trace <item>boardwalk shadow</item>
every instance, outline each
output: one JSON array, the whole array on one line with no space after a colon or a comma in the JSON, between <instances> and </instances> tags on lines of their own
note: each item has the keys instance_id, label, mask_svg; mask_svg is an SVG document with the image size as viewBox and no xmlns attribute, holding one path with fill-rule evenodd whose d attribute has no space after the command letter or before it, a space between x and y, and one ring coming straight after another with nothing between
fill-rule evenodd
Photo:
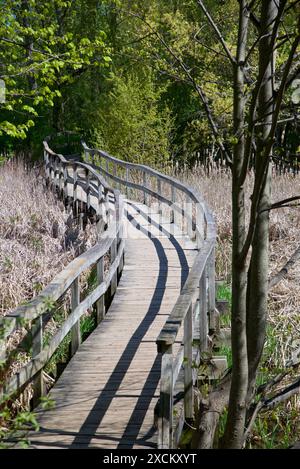
<instances>
[{"instance_id":1,"label":"boardwalk shadow","mask_svg":"<svg viewBox=\"0 0 300 469\"><path fill-rule=\"evenodd\" d=\"M154 321L161 306L165 291L168 274L168 260L161 242L158 238L153 238L149 230L140 225L135 223L134 218L128 211L124 211L128 220L134 224L135 228L144 234L149 237L155 248L157 254L159 265L159 270L157 280L148 310L143 319L133 334L117 364L111 374L104 388L99 395L89 414L69 447L74 448L80 447L83 448L88 447L92 439L98 438L97 431L109 407L116 395L131 363L135 356L140 344ZM143 438L137 439L148 409L158 384L160 377L160 356L157 355L150 370L134 409L121 439L116 442L118 448L133 447L133 445L141 446L156 447L155 443L151 440L155 432L154 426ZM181 269L181 287L183 286L188 274L188 264L183 250L177 240L172 235L170 240L177 252L180 261ZM144 214L133 204L131 204L143 217L148 218L148 214ZM161 230L165 230L160 225L153 221L154 225ZM101 402L101 410L98 409Z\"/></svg>"}]
</instances>

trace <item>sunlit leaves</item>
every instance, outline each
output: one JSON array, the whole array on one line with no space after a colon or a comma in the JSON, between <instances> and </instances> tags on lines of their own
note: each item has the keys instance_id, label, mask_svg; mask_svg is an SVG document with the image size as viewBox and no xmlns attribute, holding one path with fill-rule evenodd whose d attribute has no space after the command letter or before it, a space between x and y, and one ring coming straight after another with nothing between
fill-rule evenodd
<instances>
[{"instance_id":1,"label":"sunlit leaves","mask_svg":"<svg viewBox=\"0 0 300 469\"><path fill-rule=\"evenodd\" d=\"M105 33L100 29L89 28L88 33L83 31L81 27L83 19L92 23L94 17L82 18L82 12L78 6L79 2L75 2L56 0L47 2L4 0L0 25L0 78L4 80L6 87L6 103L1 107L10 113L1 125L1 133L18 138L24 138L31 124L22 120L22 115L30 114L34 117L38 116L38 107L53 107L55 100L62 97L60 88L72 83L90 67L100 68L109 66L110 61L109 50L105 44ZM82 4L86 10L90 6L83 0Z\"/></svg>"}]
</instances>

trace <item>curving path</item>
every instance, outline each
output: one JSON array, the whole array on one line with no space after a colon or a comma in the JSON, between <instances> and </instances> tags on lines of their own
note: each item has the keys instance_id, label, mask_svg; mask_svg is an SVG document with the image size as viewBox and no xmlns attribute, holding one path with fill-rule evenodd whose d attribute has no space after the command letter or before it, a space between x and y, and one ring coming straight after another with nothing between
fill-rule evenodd
<instances>
[{"instance_id":1,"label":"curving path","mask_svg":"<svg viewBox=\"0 0 300 469\"><path fill-rule=\"evenodd\" d=\"M176 231L175 225L164 221L158 214L150 213L148 208L144 205L130 201L125 201L125 264L122 276L112 303L103 321L80 347L49 394L55 403L55 407L49 410L37 409L40 431L29 435L32 448L156 448L157 433L155 423L154 409L159 396L160 360L157 354L156 339L177 299L197 252L195 244L187 237ZM176 346L181 347L180 336Z\"/></svg>"}]
</instances>

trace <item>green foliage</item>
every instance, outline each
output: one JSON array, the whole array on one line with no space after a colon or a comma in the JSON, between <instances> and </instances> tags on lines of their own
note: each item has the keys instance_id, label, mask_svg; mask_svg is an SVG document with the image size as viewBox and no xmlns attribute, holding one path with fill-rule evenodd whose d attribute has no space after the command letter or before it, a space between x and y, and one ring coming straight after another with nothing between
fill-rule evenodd
<instances>
[{"instance_id":1,"label":"green foliage","mask_svg":"<svg viewBox=\"0 0 300 469\"><path fill-rule=\"evenodd\" d=\"M218 286L216 295L218 300L227 300L231 307L232 295L231 285L224 284L226 283L218 285Z\"/></svg>"},{"instance_id":2,"label":"green foliage","mask_svg":"<svg viewBox=\"0 0 300 469\"><path fill-rule=\"evenodd\" d=\"M214 352L215 355L220 356L226 356L227 360L227 366L229 370L232 366L232 354L231 347L226 345L221 345L216 352Z\"/></svg>"},{"instance_id":3,"label":"green foliage","mask_svg":"<svg viewBox=\"0 0 300 469\"><path fill-rule=\"evenodd\" d=\"M0 429L0 449L9 449L17 446L24 449L29 446L29 442L27 438L27 434L29 430L39 431L39 426L36 419L36 415L34 412L26 411L20 411L15 415L8 403L7 399L1 404L0 419L1 424Z\"/></svg>"},{"instance_id":4,"label":"green foliage","mask_svg":"<svg viewBox=\"0 0 300 469\"><path fill-rule=\"evenodd\" d=\"M6 83L6 103L0 103L0 147L8 151L22 147L36 155L41 155L41 142L44 137L67 130L84 137L89 144L96 144L113 153L128 160L158 164L170 158L192 164L198 152L223 140L230 148L236 144L236 136L231 133L232 113L232 66L221 45L195 0L173 1L162 0L130 1L90 0L37 2L33 0L2 0L1 5L2 18L0 25L0 78ZM231 54L236 53L238 1L219 2L206 0L206 5L219 28ZM299 146L298 129L291 124L287 127L285 147L294 153ZM199 95L199 86L204 95L220 135L217 139L213 134L207 114ZM277 64L284 65L289 49L289 41L283 42L277 53ZM292 35L296 25L295 15L292 9L285 19L285 26ZM249 70L257 70L257 53L255 49L249 59ZM287 91L288 112L298 106L291 99L297 92ZM255 39L256 31L252 25L249 32L251 39ZM61 150L66 153L79 153L66 146ZM245 91L251 93L253 85L248 83Z\"/></svg>"},{"instance_id":5,"label":"green foliage","mask_svg":"<svg viewBox=\"0 0 300 469\"><path fill-rule=\"evenodd\" d=\"M0 130L0 136L7 136L2 142L6 143L11 139L25 139L30 133L32 127L37 123L43 127L43 122L47 122L49 113L56 109L66 90L91 68L106 68L110 62L109 50L105 45L106 36L103 30L99 28L97 22L99 15L93 15L97 8L97 2L82 1L79 6L74 2L58 0L52 0L48 2L37 2L33 0L2 0L1 5L0 44L0 78L4 81L6 88L6 101L0 104L1 113ZM87 12L90 12L89 23L89 28L82 28ZM58 125L53 115L53 126Z\"/></svg>"},{"instance_id":6,"label":"green foliage","mask_svg":"<svg viewBox=\"0 0 300 469\"><path fill-rule=\"evenodd\" d=\"M225 284L218 285L216 296L217 300L224 300L228 301L228 308L229 312L225 314L220 315L220 323L221 327L229 327L231 324L231 312L230 314L232 303L232 294L231 285L228 285L224 283Z\"/></svg>"},{"instance_id":7,"label":"green foliage","mask_svg":"<svg viewBox=\"0 0 300 469\"><path fill-rule=\"evenodd\" d=\"M104 98L102 109L108 109L105 113L99 112L98 127L94 132L94 144L107 149L111 153L127 160L139 163L158 164L167 160L169 156L169 141L172 124L170 112L167 107L159 108L158 103L162 90L155 87L151 70L145 70L145 76L118 76L114 74L110 75L111 90Z\"/></svg>"},{"instance_id":8,"label":"green foliage","mask_svg":"<svg viewBox=\"0 0 300 469\"><path fill-rule=\"evenodd\" d=\"M84 316L81 320L80 325L81 336L83 341L86 339L95 328L97 326L96 319L94 315L86 315L88 316Z\"/></svg>"}]
</instances>

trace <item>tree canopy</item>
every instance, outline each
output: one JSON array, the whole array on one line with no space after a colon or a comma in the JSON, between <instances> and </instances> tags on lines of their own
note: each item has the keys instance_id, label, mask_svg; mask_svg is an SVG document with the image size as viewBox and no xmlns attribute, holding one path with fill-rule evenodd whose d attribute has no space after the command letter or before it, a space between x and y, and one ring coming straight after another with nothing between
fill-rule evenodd
<instances>
[{"instance_id":1,"label":"tree canopy","mask_svg":"<svg viewBox=\"0 0 300 469\"><path fill-rule=\"evenodd\" d=\"M227 149L235 142L231 127L233 99L232 78L232 58L236 51L238 28L238 2L231 0L225 2L205 1L205 7L218 26L214 31L201 6L203 2L197 0L171 1L87 0L38 2L34 0L1 0L0 47L0 77L6 86L6 102L1 104L0 143L4 148L27 147L30 152L38 150L43 136L64 131L72 131L118 155L131 160L161 162L167 159L192 162L197 152L208 147ZM283 116L290 119L278 129L277 141L292 153L296 153L299 143L297 135L299 102L296 82L292 80L290 90L287 94ZM277 52L277 62L284 64L289 48L289 38L296 23L295 4L292 0L279 34L283 38ZM245 85L250 93L253 86L251 75L258 66L257 50L254 46L247 56L248 79ZM249 36L255 38L256 26L254 20L249 29Z\"/></svg>"}]
</instances>

